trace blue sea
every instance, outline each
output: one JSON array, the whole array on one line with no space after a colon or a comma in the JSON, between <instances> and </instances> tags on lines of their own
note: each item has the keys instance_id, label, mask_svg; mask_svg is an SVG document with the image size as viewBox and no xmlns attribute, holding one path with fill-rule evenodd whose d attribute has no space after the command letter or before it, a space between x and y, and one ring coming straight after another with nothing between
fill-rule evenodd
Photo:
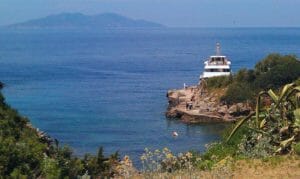
<instances>
[{"instance_id":1,"label":"blue sea","mask_svg":"<svg viewBox=\"0 0 300 179\"><path fill-rule=\"evenodd\" d=\"M215 53L215 42L221 42L222 53L228 56L232 62L233 71L243 68L252 68L260 60L270 53L294 54L300 56L300 28L201 28L197 29L173 28L148 30L144 29L134 30L88 30L82 31L44 30L0 30L0 81L4 82L6 86L3 92L8 103L30 119L33 125L53 137L59 140L61 145L67 145L71 147L76 155L81 156L85 153L96 153L99 146L103 146L106 154L118 151L123 155L127 154L137 163L144 148L157 149L167 147L176 153L190 150L205 151L205 144L220 139L220 134L224 128L225 124L209 124L189 125L173 120L166 119L164 114L167 107L166 93L168 89L182 88L184 83L191 85L198 83L199 76L202 71L204 59ZM172 137L172 131L177 131L179 135L176 139Z\"/></svg>"}]
</instances>

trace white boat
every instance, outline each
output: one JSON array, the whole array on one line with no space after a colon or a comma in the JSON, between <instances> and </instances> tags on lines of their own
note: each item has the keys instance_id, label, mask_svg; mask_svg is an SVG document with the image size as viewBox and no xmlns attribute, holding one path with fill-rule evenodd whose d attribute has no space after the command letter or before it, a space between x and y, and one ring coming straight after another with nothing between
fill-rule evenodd
<instances>
[{"instance_id":1,"label":"white boat","mask_svg":"<svg viewBox=\"0 0 300 179\"><path fill-rule=\"evenodd\" d=\"M231 63L227 58L226 56L222 55L221 54L221 48L219 43L217 43L216 46L216 55L210 56L209 59L204 62L204 71L202 75L200 75L200 80L202 79L214 77L219 76L227 76L231 74L231 66L230 68Z\"/></svg>"}]
</instances>

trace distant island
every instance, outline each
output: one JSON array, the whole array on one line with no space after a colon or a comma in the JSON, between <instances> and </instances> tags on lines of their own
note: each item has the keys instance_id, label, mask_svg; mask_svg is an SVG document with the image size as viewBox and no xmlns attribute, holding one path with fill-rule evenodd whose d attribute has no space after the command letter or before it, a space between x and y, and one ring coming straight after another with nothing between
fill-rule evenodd
<instances>
[{"instance_id":1,"label":"distant island","mask_svg":"<svg viewBox=\"0 0 300 179\"><path fill-rule=\"evenodd\" d=\"M79 13L60 13L62 14L51 15L43 18L31 20L24 22L5 26L5 28L28 29L69 29L67 28L76 29L92 29L113 28L161 28L165 26L157 23L144 20L139 20L128 18L118 14L112 13L106 13L95 15L86 15Z\"/></svg>"}]
</instances>

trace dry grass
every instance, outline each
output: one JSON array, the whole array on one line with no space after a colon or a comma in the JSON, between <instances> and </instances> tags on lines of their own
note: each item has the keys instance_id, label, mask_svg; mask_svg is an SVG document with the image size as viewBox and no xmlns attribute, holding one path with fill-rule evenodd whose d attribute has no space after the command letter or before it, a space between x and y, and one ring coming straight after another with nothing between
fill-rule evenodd
<instances>
[{"instance_id":1,"label":"dry grass","mask_svg":"<svg viewBox=\"0 0 300 179\"><path fill-rule=\"evenodd\" d=\"M200 178L211 179L224 179L228 178L239 179L248 178L255 179L276 178L280 179L285 178L293 178L297 179L300 178L300 158L297 156L287 156L283 157L274 157L267 160L250 159L246 160L242 160L234 161L223 166L217 167L209 171L192 170L190 171L186 170L180 171L173 173L150 173L138 174L129 178L136 179L196 179Z\"/></svg>"}]
</instances>

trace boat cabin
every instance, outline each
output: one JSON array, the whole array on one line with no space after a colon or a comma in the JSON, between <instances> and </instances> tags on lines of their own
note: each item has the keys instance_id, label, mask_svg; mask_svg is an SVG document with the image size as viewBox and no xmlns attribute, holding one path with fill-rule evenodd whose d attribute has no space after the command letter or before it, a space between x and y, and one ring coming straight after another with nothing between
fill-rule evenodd
<instances>
[{"instance_id":1,"label":"boat cabin","mask_svg":"<svg viewBox=\"0 0 300 179\"><path fill-rule=\"evenodd\" d=\"M204 62L204 71L202 75L200 75L200 79L208 78L218 76L230 75L231 73L231 66L230 68L231 63L227 58L226 56L222 55L221 54L220 49L220 45L221 44L217 43L216 51L216 55L210 56L210 58Z\"/></svg>"}]
</instances>

